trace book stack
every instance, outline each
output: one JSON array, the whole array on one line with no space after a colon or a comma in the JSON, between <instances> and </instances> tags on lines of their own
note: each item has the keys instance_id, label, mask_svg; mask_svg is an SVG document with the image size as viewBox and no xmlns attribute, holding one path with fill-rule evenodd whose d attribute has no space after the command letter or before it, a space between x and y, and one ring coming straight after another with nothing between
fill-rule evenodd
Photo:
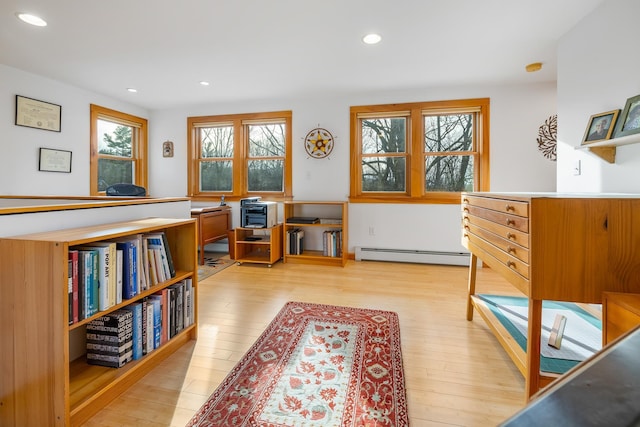
<instances>
[{"instance_id":1,"label":"book stack","mask_svg":"<svg viewBox=\"0 0 640 427\"><path fill-rule=\"evenodd\" d=\"M286 248L286 253L290 255L301 255L304 250L304 231L299 228L294 228L287 231Z\"/></svg>"},{"instance_id":2,"label":"book stack","mask_svg":"<svg viewBox=\"0 0 640 427\"><path fill-rule=\"evenodd\" d=\"M342 230L338 229L333 229L331 230L327 230L323 232L323 255L330 257L338 257L342 256Z\"/></svg>"},{"instance_id":3,"label":"book stack","mask_svg":"<svg viewBox=\"0 0 640 427\"><path fill-rule=\"evenodd\" d=\"M90 364L118 368L122 367L133 358L133 313L129 310L117 310L95 319L87 323L86 330L86 334L87 362Z\"/></svg>"}]
</instances>

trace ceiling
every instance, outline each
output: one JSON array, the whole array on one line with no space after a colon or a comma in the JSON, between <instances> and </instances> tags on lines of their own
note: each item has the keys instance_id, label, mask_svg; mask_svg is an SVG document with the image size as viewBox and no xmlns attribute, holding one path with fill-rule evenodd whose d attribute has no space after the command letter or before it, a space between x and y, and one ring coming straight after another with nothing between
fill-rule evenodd
<instances>
[{"instance_id":1,"label":"ceiling","mask_svg":"<svg viewBox=\"0 0 640 427\"><path fill-rule=\"evenodd\" d=\"M1 0L0 5L0 63L154 110L201 104L395 90L447 86L547 82L556 80L556 49L558 39L605 0L272 0ZM15 12L27 12L38 15L48 22L47 27L33 27L16 19ZM384 39L377 45L365 45L360 38L370 32L378 32ZM525 64L543 62L543 69L536 73L525 73ZM202 79L211 83L206 87L199 84ZM138 89L137 93L126 92L130 87Z\"/></svg>"}]
</instances>

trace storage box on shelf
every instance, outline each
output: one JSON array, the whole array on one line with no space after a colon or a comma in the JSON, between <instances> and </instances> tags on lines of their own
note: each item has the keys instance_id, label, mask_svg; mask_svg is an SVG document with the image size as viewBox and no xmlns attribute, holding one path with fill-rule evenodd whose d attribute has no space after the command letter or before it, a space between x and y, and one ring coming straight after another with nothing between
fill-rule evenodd
<instances>
[{"instance_id":1,"label":"storage box on shelf","mask_svg":"<svg viewBox=\"0 0 640 427\"><path fill-rule=\"evenodd\" d=\"M276 262L282 258L282 224L277 224L273 227L267 228L243 228L241 227L234 229L234 233L235 259L238 264L245 263L254 263L267 264L269 268Z\"/></svg>"},{"instance_id":2,"label":"storage box on shelf","mask_svg":"<svg viewBox=\"0 0 640 427\"><path fill-rule=\"evenodd\" d=\"M284 262L317 264L324 265L344 266L347 260L348 246L348 202L332 201L285 201L284 206L284 232L283 237L285 249L283 258Z\"/></svg>"},{"instance_id":3,"label":"storage box on shelf","mask_svg":"<svg viewBox=\"0 0 640 427\"><path fill-rule=\"evenodd\" d=\"M40 425L53 426L79 425L147 373L186 342L197 338L197 246L195 221L191 219L148 218L139 220L33 234L0 239L0 310L1 322L0 349L1 385L0 426ZM143 234L165 232L175 271L174 276L142 290L133 297L122 301L74 323L69 307L68 268L69 249ZM162 345L138 359L127 363L121 369L88 364L83 350L87 324L130 305L183 282L190 282L192 289L192 321Z\"/></svg>"}]
</instances>

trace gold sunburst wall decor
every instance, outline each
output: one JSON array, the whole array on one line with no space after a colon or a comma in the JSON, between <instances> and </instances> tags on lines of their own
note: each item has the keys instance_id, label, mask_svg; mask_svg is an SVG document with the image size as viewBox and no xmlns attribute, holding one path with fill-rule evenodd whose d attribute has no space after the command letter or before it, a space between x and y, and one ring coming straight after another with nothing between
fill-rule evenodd
<instances>
[{"instance_id":1,"label":"gold sunburst wall decor","mask_svg":"<svg viewBox=\"0 0 640 427\"><path fill-rule=\"evenodd\" d=\"M332 152L334 145L334 136L326 129L318 127L309 131L304 140L305 150L312 158L321 159L327 157Z\"/></svg>"},{"instance_id":2,"label":"gold sunburst wall decor","mask_svg":"<svg viewBox=\"0 0 640 427\"><path fill-rule=\"evenodd\" d=\"M539 127L537 140L538 148L544 156L552 161L557 161L557 155L556 151L557 145L557 115L552 115Z\"/></svg>"}]
</instances>

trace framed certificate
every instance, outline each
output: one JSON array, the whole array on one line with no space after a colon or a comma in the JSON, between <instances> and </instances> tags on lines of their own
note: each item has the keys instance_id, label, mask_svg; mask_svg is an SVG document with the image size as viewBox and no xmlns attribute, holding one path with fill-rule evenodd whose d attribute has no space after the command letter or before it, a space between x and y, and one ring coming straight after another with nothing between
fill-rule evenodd
<instances>
[{"instance_id":1,"label":"framed certificate","mask_svg":"<svg viewBox=\"0 0 640 427\"><path fill-rule=\"evenodd\" d=\"M71 173L71 161L72 153L71 151L50 149L46 148L40 148L39 161L39 171L45 171L58 172Z\"/></svg>"},{"instance_id":2,"label":"framed certificate","mask_svg":"<svg viewBox=\"0 0 640 427\"><path fill-rule=\"evenodd\" d=\"M16 96L16 104L15 123L16 125L58 132L61 132L61 106L56 104L49 103L17 95Z\"/></svg>"}]
</instances>

